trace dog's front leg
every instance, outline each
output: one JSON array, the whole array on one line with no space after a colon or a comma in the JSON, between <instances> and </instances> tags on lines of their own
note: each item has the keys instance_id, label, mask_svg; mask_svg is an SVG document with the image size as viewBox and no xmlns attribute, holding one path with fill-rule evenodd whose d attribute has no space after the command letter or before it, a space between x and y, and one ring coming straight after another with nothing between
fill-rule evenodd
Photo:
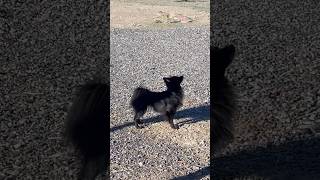
<instances>
[{"instance_id":1,"label":"dog's front leg","mask_svg":"<svg viewBox=\"0 0 320 180\"><path fill-rule=\"evenodd\" d=\"M134 117L135 125L136 128L139 129L143 128L143 121L140 119L143 115L143 113L136 113Z\"/></svg>"},{"instance_id":2,"label":"dog's front leg","mask_svg":"<svg viewBox=\"0 0 320 180\"><path fill-rule=\"evenodd\" d=\"M179 126L176 124L174 124L173 119L176 111L167 111L166 113L166 117L169 122L171 127L174 129L179 129Z\"/></svg>"}]
</instances>

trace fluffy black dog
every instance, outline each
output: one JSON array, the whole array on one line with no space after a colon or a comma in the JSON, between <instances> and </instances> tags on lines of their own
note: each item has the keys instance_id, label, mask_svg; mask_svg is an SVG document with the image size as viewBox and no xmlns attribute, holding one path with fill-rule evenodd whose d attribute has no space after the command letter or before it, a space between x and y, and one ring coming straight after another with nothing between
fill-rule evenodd
<instances>
[{"instance_id":1,"label":"fluffy black dog","mask_svg":"<svg viewBox=\"0 0 320 180\"><path fill-rule=\"evenodd\" d=\"M134 120L136 128L142 128L141 124L144 124L140 118L146 113L148 107L152 107L155 111L160 113L166 117L170 124L173 129L179 129L179 126L173 122L174 116L178 108L182 106L183 96L183 90L181 86L181 82L183 81L183 76L177 77L178 76L168 77L169 78L164 77L163 79L167 87L167 90L162 92L153 92L147 89L140 87L135 90L131 100L131 104L135 112Z\"/></svg>"},{"instance_id":2,"label":"fluffy black dog","mask_svg":"<svg viewBox=\"0 0 320 180\"><path fill-rule=\"evenodd\" d=\"M210 47L211 51L210 59L212 68L211 73L211 80L213 88L213 93L211 102L213 102L211 112L211 120L213 120L213 128L212 135L213 133L212 151L216 152L221 149L230 142L233 138L233 132L232 119L233 113L235 109L235 95L233 89L225 75L226 68L230 65L234 57L235 53L235 48L232 44L223 48L214 47Z\"/></svg>"},{"instance_id":3,"label":"fluffy black dog","mask_svg":"<svg viewBox=\"0 0 320 180\"><path fill-rule=\"evenodd\" d=\"M108 129L109 128L108 117L110 113L109 106L109 85L101 82L97 79L96 79L87 83L81 87L79 89L68 114L66 131L68 140L72 142L75 147L79 150L83 157L83 166L79 176L79 180L93 180L101 173L106 172L109 155L109 150L107 145L109 136Z\"/></svg>"}]
</instances>

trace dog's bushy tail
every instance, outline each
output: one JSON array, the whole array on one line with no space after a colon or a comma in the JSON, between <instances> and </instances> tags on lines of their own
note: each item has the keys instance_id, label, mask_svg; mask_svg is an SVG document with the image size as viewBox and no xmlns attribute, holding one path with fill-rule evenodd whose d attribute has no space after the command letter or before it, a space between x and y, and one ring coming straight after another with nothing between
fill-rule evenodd
<instances>
[{"instance_id":1,"label":"dog's bushy tail","mask_svg":"<svg viewBox=\"0 0 320 180\"><path fill-rule=\"evenodd\" d=\"M226 79L224 83L224 84L219 87L221 89L217 89L213 96L214 101L213 104L213 112L212 117L214 121L213 122L213 152L217 152L223 148L230 142L233 140L233 123L232 119L235 108L235 102L234 104L235 96L235 95L232 87Z\"/></svg>"},{"instance_id":2,"label":"dog's bushy tail","mask_svg":"<svg viewBox=\"0 0 320 180\"><path fill-rule=\"evenodd\" d=\"M84 158L83 163L83 167L79 179L94 179L94 178L100 170L97 164L106 164L107 143L108 135L108 130L109 124L107 116L109 116L109 85L98 81L99 80L93 80L80 87L77 92L76 98L75 98L71 107L68 113L66 130L67 140L73 144L78 151L82 154ZM101 163L102 160L105 163Z\"/></svg>"},{"instance_id":3,"label":"dog's bushy tail","mask_svg":"<svg viewBox=\"0 0 320 180\"><path fill-rule=\"evenodd\" d=\"M213 143L212 141L213 148L213 152L217 152L223 148L229 143L233 140L233 123L232 119L235 108L235 94L232 86L229 82L225 75L226 68L230 65L233 59L235 51L235 47L232 45L220 49L211 47L211 53L213 53L211 57L213 66L213 73L212 77L213 85L213 91L212 100L213 104L212 108L211 119L213 119Z\"/></svg>"},{"instance_id":4,"label":"dog's bushy tail","mask_svg":"<svg viewBox=\"0 0 320 180\"><path fill-rule=\"evenodd\" d=\"M146 106L148 106L148 96L150 92L148 89L141 87L137 87L139 88L136 88L131 98L131 103L130 103L134 110L137 112L142 110L145 109Z\"/></svg>"}]
</instances>

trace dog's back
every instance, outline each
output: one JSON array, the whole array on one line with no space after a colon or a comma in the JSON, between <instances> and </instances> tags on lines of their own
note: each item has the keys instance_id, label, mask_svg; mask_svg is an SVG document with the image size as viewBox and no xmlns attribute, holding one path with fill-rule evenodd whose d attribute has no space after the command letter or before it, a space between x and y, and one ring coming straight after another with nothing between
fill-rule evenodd
<instances>
[{"instance_id":1,"label":"dog's back","mask_svg":"<svg viewBox=\"0 0 320 180\"><path fill-rule=\"evenodd\" d=\"M148 106L153 107L153 109L157 112L161 112L166 110L167 106L173 106L176 108L182 106L183 92L183 90L175 92L168 90L161 92L153 92L147 89L142 87L137 87L139 88L136 88L131 98L131 105L135 111L135 112L144 111Z\"/></svg>"},{"instance_id":2,"label":"dog's back","mask_svg":"<svg viewBox=\"0 0 320 180\"><path fill-rule=\"evenodd\" d=\"M77 96L73 102L68 114L67 121L67 132L68 138L81 153L84 157L83 167L79 179L93 179L101 170L106 163L107 144L108 132L108 125L109 105L108 107L109 99L109 89L107 84L92 81L82 86L78 91Z\"/></svg>"},{"instance_id":3,"label":"dog's back","mask_svg":"<svg viewBox=\"0 0 320 180\"><path fill-rule=\"evenodd\" d=\"M211 78L213 83L213 87L212 104L213 102L212 109L211 118L213 121L213 143L212 141L213 148L213 152L216 152L221 149L230 142L233 138L233 129L232 118L235 107L234 98L234 94L232 86L229 84L228 80L225 76L225 71L228 66L232 62L235 51L235 47L231 45L221 49L211 47L211 53L212 73Z\"/></svg>"}]
</instances>

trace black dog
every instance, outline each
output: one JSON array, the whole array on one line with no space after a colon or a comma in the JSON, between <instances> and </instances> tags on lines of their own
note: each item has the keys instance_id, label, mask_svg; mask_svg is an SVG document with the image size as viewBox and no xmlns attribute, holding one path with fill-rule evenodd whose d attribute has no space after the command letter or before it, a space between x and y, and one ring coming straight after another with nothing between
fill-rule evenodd
<instances>
[{"instance_id":1,"label":"black dog","mask_svg":"<svg viewBox=\"0 0 320 180\"><path fill-rule=\"evenodd\" d=\"M211 102L213 102L211 117L213 121L213 144L213 152L216 152L221 149L230 142L233 138L233 132L232 119L233 113L235 109L235 95L233 91L233 87L229 83L228 79L225 77L225 73L226 69L231 63L234 57L235 52L235 48L232 44L223 48L210 47L211 51L210 59L212 68L211 73L211 80L213 87L213 93Z\"/></svg>"},{"instance_id":2,"label":"black dog","mask_svg":"<svg viewBox=\"0 0 320 180\"><path fill-rule=\"evenodd\" d=\"M182 106L183 96L183 90L180 84L183 80L183 76L178 77L174 75L173 77L163 78L164 81L167 87L167 90L162 92L153 92L147 89L140 87L135 90L131 100L131 104L135 112L134 121L135 119L135 124L136 128L142 128L141 124L143 123L140 118L144 115L148 107L153 107L154 111L158 112L164 115L170 123L171 127L175 129L179 129L179 126L174 124L173 119L176 112L179 107Z\"/></svg>"},{"instance_id":3,"label":"black dog","mask_svg":"<svg viewBox=\"0 0 320 180\"><path fill-rule=\"evenodd\" d=\"M77 96L73 102L68 114L66 132L67 137L80 152L84 158L83 161L83 166L79 176L79 180L94 180L99 173L106 172L107 168L106 166L108 161L109 156L107 143L109 135L108 131L109 125L108 121L109 111L109 85L104 83L99 82L99 80L94 80L87 83L78 90Z\"/></svg>"}]
</instances>

